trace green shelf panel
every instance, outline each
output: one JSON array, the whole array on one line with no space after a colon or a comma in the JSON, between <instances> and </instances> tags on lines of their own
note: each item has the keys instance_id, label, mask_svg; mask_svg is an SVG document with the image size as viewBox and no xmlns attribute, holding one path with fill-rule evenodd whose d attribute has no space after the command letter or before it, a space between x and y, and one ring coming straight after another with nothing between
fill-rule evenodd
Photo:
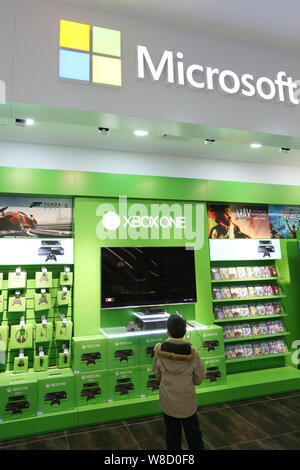
<instances>
[{"instance_id":1,"label":"green shelf panel","mask_svg":"<svg viewBox=\"0 0 300 470\"><path fill-rule=\"evenodd\" d=\"M287 314L276 314L272 315L268 315L251 317L250 316L244 317L240 317L224 319L215 319L215 323L226 323L230 322L249 321L264 320L281 317L287 317Z\"/></svg>"},{"instance_id":2,"label":"green shelf panel","mask_svg":"<svg viewBox=\"0 0 300 470\"><path fill-rule=\"evenodd\" d=\"M234 279L227 279L213 280L212 278L211 282L214 284L222 284L235 283L242 282L240 283L247 282L256 282L275 281L279 280L279 277L266 277L264 278L254 278Z\"/></svg>"},{"instance_id":3,"label":"green shelf panel","mask_svg":"<svg viewBox=\"0 0 300 470\"><path fill-rule=\"evenodd\" d=\"M289 355L290 353L288 352L286 353L275 354L267 355L263 355L252 357L254 356L243 358L235 359L225 360L225 364L236 363L241 362L252 361L262 359L266 359L280 357L284 357Z\"/></svg>"},{"instance_id":4,"label":"green shelf panel","mask_svg":"<svg viewBox=\"0 0 300 470\"><path fill-rule=\"evenodd\" d=\"M259 296L236 298L217 299L213 299L213 303L218 303L237 302L242 303L246 301L266 300L268 300L273 299L271 300L283 298L287 297L283 294L279 294L281 295L269 296L265 296L259 297Z\"/></svg>"},{"instance_id":5,"label":"green shelf panel","mask_svg":"<svg viewBox=\"0 0 300 470\"><path fill-rule=\"evenodd\" d=\"M283 333L270 334L266 335L258 335L254 336L242 337L236 338L224 339L224 343L229 343L245 341L265 339L266 338L275 338L289 335L291 333L287 332L283 332Z\"/></svg>"}]
</instances>

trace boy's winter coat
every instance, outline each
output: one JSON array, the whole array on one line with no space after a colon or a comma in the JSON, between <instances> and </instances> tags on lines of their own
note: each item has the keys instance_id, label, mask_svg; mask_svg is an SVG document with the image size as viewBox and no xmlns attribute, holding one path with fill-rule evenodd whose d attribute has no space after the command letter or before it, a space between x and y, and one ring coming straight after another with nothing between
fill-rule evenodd
<instances>
[{"instance_id":1,"label":"boy's winter coat","mask_svg":"<svg viewBox=\"0 0 300 470\"><path fill-rule=\"evenodd\" d=\"M197 410L196 394L194 386L201 384L205 376L205 370L197 350L189 343L183 340L178 340L170 338L163 343L158 343L155 347L155 355L153 365L153 371L160 381L160 404L161 408L165 414L178 418L186 418L193 415Z\"/></svg>"}]
</instances>

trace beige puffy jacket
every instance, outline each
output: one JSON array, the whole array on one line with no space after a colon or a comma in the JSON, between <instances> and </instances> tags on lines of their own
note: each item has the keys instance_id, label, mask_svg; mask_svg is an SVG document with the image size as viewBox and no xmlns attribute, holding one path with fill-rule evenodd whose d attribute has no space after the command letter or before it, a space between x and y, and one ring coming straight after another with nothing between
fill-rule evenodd
<instances>
[{"instance_id":1,"label":"beige puffy jacket","mask_svg":"<svg viewBox=\"0 0 300 470\"><path fill-rule=\"evenodd\" d=\"M158 343L155 347L155 353L153 365L153 371L160 381L160 387L159 392L161 408L165 414L178 418L186 418L193 415L197 409L196 393L194 386L201 384L205 376L205 370L197 350L186 341L178 340L172 338L162 343Z\"/></svg>"}]
</instances>

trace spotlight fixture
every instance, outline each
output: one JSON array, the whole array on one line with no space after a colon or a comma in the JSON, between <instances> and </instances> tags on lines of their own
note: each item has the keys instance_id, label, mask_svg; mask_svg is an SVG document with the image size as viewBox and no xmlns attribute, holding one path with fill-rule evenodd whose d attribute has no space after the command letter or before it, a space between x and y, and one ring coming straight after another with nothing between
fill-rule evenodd
<instances>
[{"instance_id":1,"label":"spotlight fixture","mask_svg":"<svg viewBox=\"0 0 300 470\"><path fill-rule=\"evenodd\" d=\"M15 124L19 126L29 126L34 124L34 120L30 118L26 119L16 118L15 120Z\"/></svg>"},{"instance_id":2,"label":"spotlight fixture","mask_svg":"<svg viewBox=\"0 0 300 470\"><path fill-rule=\"evenodd\" d=\"M279 151L284 153L288 153L291 149L287 147L280 147Z\"/></svg>"},{"instance_id":3,"label":"spotlight fixture","mask_svg":"<svg viewBox=\"0 0 300 470\"><path fill-rule=\"evenodd\" d=\"M258 143L251 143L250 147L254 149L261 148L262 146L262 144Z\"/></svg>"},{"instance_id":4,"label":"spotlight fixture","mask_svg":"<svg viewBox=\"0 0 300 470\"><path fill-rule=\"evenodd\" d=\"M98 130L98 134L101 135L108 135L109 133L109 128L103 127L99 127Z\"/></svg>"},{"instance_id":5,"label":"spotlight fixture","mask_svg":"<svg viewBox=\"0 0 300 470\"><path fill-rule=\"evenodd\" d=\"M215 144L215 140L214 139L210 139L206 138L204 141L204 144L209 145L213 145Z\"/></svg>"},{"instance_id":6,"label":"spotlight fixture","mask_svg":"<svg viewBox=\"0 0 300 470\"><path fill-rule=\"evenodd\" d=\"M148 135L149 133L148 131L144 130L136 130L135 132L134 130L134 135L138 136L139 137L143 137Z\"/></svg>"}]
</instances>

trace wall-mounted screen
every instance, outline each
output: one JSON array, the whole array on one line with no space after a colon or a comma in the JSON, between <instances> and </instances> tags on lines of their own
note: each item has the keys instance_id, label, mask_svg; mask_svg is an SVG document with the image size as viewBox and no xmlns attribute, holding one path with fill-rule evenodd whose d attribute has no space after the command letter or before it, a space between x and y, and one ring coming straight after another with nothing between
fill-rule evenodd
<instances>
[{"instance_id":1,"label":"wall-mounted screen","mask_svg":"<svg viewBox=\"0 0 300 470\"><path fill-rule=\"evenodd\" d=\"M101 308L112 308L193 303L197 302L196 290L194 250L183 247L101 247Z\"/></svg>"}]
</instances>

